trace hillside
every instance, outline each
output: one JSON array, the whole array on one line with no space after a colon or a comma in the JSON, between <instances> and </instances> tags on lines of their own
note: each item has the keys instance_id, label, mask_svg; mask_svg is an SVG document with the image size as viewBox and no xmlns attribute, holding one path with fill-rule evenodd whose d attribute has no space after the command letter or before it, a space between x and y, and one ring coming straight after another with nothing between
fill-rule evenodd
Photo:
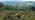
<instances>
[{"instance_id":1,"label":"hillside","mask_svg":"<svg viewBox=\"0 0 35 20\"><path fill-rule=\"evenodd\" d=\"M4 11L0 11L0 20L35 20L35 12L31 12L25 11L18 11L10 10L12 11L2 10Z\"/></svg>"}]
</instances>

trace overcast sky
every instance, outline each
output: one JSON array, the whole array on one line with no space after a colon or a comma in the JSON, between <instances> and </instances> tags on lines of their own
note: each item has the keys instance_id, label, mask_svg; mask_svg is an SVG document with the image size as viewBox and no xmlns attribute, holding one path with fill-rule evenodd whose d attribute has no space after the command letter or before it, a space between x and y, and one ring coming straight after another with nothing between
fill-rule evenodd
<instances>
[{"instance_id":1,"label":"overcast sky","mask_svg":"<svg viewBox=\"0 0 35 20\"><path fill-rule=\"evenodd\" d=\"M35 1L35 0L0 0L0 2L5 1Z\"/></svg>"}]
</instances>

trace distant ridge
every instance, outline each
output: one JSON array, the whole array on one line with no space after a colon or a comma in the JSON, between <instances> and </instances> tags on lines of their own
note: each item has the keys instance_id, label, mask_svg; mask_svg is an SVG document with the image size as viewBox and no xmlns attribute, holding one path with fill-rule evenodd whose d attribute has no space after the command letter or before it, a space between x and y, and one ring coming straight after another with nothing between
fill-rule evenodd
<instances>
[{"instance_id":1,"label":"distant ridge","mask_svg":"<svg viewBox=\"0 0 35 20\"><path fill-rule=\"evenodd\" d=\"M16 4L21 5L19 4L23 5L27 3L33 3L35 6L35 2L31 1L11 1L13 2L9 1L5 1L7 2L1 2L6 5L6 4L10 5L8 4L13 5L11 4L16 5Z\"/></svg>"}]
</instances>

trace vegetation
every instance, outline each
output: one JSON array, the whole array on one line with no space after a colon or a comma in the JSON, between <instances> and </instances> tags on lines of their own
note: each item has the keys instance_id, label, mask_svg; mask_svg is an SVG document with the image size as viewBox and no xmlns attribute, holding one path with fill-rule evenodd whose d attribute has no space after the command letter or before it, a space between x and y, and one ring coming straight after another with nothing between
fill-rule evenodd
<instances>
[{"instance_id":1,"label":"vegetation","mask_svg":"<svg viewBox=\"0 0 35 20\"><path fill-rule=\"evenodd\" d=\"M35 20L35 7L34 6L31 7L31 5L29 5L29 9L30 9L29 11L25 11L25 9L23 8L18 9L18 5L15 6L12 6L12 5L4 5L3 3L0 2L0 6L1 8L0 8L0 20ZM30 11L30 10L34 10L34 11ZM18 11L17 10L18 10ZM30 11L30 12L29 11Z\"/></svg>"},{"instance_id":2,"label":"vegetation","mask_svg":"<svg viewBox=\"0 0 35 20\"><path fill-rule=\"evenodd\" d=\"M0 2L0 8L3 7L4 4Z\"/></svg>"},{"instance_id":3,"label":"vegetation","mask_svg":"<svg viewBox=\"0 0 35 20\"><path fill-rule=\"evenodd\" d=\"M0 20L35 20L35 16L34 16L35 12L24 12L22 13L22 10L20 14L20 11L18 11L18 13L16 13L16 11L14 11L15 12L15 14L13 13L12 12L9 11L8 13L7 11L2 11L2 14L0 14L0 16L1 17ZM9 13L9 12L11 12ZM6 12L7 12L7 13Z\"/></svg>"}]
</instances>

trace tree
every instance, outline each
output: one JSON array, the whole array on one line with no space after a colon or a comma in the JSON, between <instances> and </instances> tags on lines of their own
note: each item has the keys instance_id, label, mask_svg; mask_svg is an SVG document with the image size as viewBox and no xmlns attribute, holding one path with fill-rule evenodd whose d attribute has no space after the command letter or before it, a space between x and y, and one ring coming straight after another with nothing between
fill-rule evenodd
<instances>
[{"instance_id":1,"label":"tree","mask_svg":"<svg viewBox=\"0 0 35 20\"><path fill-rule=\"evenodd\" d=\"M10 10L13 10L14 6L13 8L12 6Z\"/></svg>"},{"instance_id":2,"label":"tree","mask_svg":"<svg viewBox=\"0 0 35 20\"><path fill-rule=\"evenodd\" d=\"M35 7L33 5L32 7L32 11L35 11Z\"/></svg>"},{"instance_id":3,"label":"tree","mask_svg":"<svg viewBox=\"0 0 35 20\"><path fill-rule=\"evenodd\" d=\"M11 8L7 7L6 6L5 10L9 10Z\"/></svg>"},{"instance_id":4,"label":"tree","mask_svg":"<svg viewBox=\"0 0 35 20\"><path fill-rule=\"evenodd\" d=\"M10 8L8 4L5 9L6 10L10 10Z\"/></svg>"},{"instance_id":5,"label":"tree","mask_svg":"<svg viewBox=\"0 0 35 20\"><path fill-rule=\"evenodd\" d=\"M30 9L27 11L32 11L32 9L31 9L33 5L29 4L31 5L27 5L30 6L28 8Z\"/></svg>"},{"instance_id":6,"label":"tree","mask_svg":"<svg viewBox=\"0 0 35 20\"><path fill-rule=\"evenodd\" d=\"M20 7L19 10L21 11L25 11L25 7Z\"/></svg>"},{"instance_id":7,"label":"tree","mask_svg":"<svg viewBox=\"0 0 35 20\"><path fill-rule=\"evenodd\" d=\"M3 7L3 3L0 2L0 8Z\"/></svg>"},{"instance_id":8,"label":"tree","mask_svg":"<svg viewBox=\"0 0 35 20\"><path fill-rule=\"evenodd\" d=\"M15 10L18 10L18 5L16 5L15 8Z\"/></svg>"}]
</instances>

